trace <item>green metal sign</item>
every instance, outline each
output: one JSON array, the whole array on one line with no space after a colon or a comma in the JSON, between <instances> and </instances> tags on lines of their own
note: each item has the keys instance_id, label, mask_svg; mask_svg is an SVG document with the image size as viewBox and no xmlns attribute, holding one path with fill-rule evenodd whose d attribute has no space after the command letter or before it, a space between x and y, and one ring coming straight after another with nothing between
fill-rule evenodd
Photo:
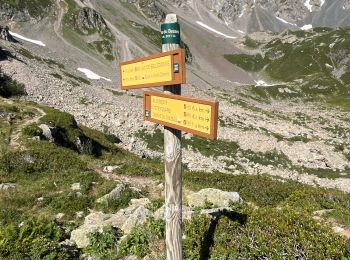
<instances>
[{"instance_id":1,"label":"green metal sign","mask_svg":"<svg viewBox=\"0 0 350 260\"><path fill-rule=\"evenodd\" d=\"M171 43L176 44L180 44L180 28L179 23L165 23L167 24L162 24L161 26L162 44L167 44Z\"/></svg>"}]
</instances>

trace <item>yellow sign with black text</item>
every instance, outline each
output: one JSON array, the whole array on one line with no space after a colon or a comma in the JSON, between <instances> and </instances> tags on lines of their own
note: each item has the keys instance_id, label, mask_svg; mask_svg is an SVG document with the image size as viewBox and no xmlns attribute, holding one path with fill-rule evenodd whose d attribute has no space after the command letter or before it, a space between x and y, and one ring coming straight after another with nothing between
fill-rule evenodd
<instances>
[{"instance_id":1,"label":"yellow sign with black text","mask_svg":"<svg viewBox=\"0 0 350 260\"><path fill-rule=\"evenodd\" d=\"M146 92L144 97L145 107L145 120L154 122L177 129L212 139L216 139L217 131L217 123L218 103L204 100L200 100L176 95L170 95L154 92Z\"/></svg>"},{"instance_id":2,"label":"yellow sign with black text","mask_svg":"<svg viewBox=\"0 0 350 260\"><path fill-rule=\"evenodd\" d=\"M145 84L156 82L171 81L172 79L172 65L171 56L162 57L150 60L124 65L121 67L122 73L122 82L125 87L136 85Z\"/></svg>"},{"instance_id":3,"label":"yellow sign with black text","mask_svg":"<svg viewBox=\"0 0 350 260\"><path fill-rule=\"evenodd\" d=\"M120 64L120 76L121 88L125 90L140 88L157 87L169 85L182 84L186 83L185 72L185 55L183 49L178 49L178 50L157 54L146 57L124 62Z\"/></svg>"}]
</instances>

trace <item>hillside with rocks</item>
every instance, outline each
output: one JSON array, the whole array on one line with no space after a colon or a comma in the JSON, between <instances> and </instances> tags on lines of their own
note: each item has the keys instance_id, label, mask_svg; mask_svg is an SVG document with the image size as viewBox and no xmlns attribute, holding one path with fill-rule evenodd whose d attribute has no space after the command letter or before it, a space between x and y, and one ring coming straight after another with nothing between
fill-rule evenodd
<instances>
[{"instance_id":1,"label":"hillside with rocks","mask_svg":"<svg viewBox=\"0 0 350 260\"><path fill-rule=\"evenodd\" d=\"M209 141L183 132L183 198L184 234L183 243L185 259L235 259L268 258L339 259L349 257L350 215L349 199L350 183L350 56L349 47L350 3L346 0L326 1L253 1L169 0L165 1L57 0L13 1L0 0L0 258L11 259L78 259L165 259L164 226L164 203L163 126L143 121L142 90L122 91L119 85L119 62L161 52L160 24L167 13L173 12L178 15L181 28L182 47L186 50L187 84L182 85L182 95L219 101L218 140Z\"/></svg>"}]
</instances>

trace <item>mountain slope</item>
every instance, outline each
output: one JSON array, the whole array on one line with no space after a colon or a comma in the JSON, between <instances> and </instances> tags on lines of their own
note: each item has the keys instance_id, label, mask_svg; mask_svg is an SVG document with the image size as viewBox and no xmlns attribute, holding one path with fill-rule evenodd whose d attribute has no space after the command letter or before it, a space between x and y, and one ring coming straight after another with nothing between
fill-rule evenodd
<instances>
[{"instance_id":1,"label":"mountain slope","mask_svg":"<svg viewBox=\"0 0 350 260\"><path fill-rule=\"evenodd\" d=\"M284 98L298 97L305 99L320 99L332 102L336 99L339 99L339 105L346 104L345 100L349 100L350 70L350 61L349 57L350 53L348 49L350 32L350 29L320 29L309 32L296 32L288 31L278 35L273 36L266 42L256 42L247 36L250 41L251 46L260 46L255 55L227 55L226 58L237 65L249 71L254 71L258 73L269 82L271 86L265 86L261 92L266 92ZM278 92L283 86L287 86L290 93ZM340 102L342 98L344 102Z\"/></svg>"}]
</instances>

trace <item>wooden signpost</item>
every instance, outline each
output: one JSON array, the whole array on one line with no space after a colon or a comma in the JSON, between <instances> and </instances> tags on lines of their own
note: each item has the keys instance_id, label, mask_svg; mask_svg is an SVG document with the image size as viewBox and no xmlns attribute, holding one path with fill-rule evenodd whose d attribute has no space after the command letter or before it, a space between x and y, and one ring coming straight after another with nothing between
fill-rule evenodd
<instances>
[{"instance_id":1,"label":"wooden signpost","mask_svg":"<svg viewBox=\"0 0 350 260\"><path fill-rule=\"evenodd\" d=\"M166 249L167 253L167 260L178 260L182 259L182 162L181 131L185 131L203 137L210 139L217 139L218 102L214 102L186 97L181 97L181 84L186 83L185 68L185 51L180 48L180 27L175 14L167 14L165 21L161 26L162 42L162 53L142 58L120 63L120 78L121 88L125 90L132 89L155 87L164 86L164 93L148 91L144 93L144 119L148 121L164 125L165 194Z\"/></svg>"},{"instance_id":2,"label":"wooden signpost","mask_svg":"<svg viewBox=\"0 0 350 260\"><path fill-rule=\"evenodd\" d=\"M156 87L167 85L182 84L186 83L185 68L185 54L183 49L177 49L175 50L129 61L120 64L121 88L124 90L142 88Z\"/></svg>"}]
</instances>

